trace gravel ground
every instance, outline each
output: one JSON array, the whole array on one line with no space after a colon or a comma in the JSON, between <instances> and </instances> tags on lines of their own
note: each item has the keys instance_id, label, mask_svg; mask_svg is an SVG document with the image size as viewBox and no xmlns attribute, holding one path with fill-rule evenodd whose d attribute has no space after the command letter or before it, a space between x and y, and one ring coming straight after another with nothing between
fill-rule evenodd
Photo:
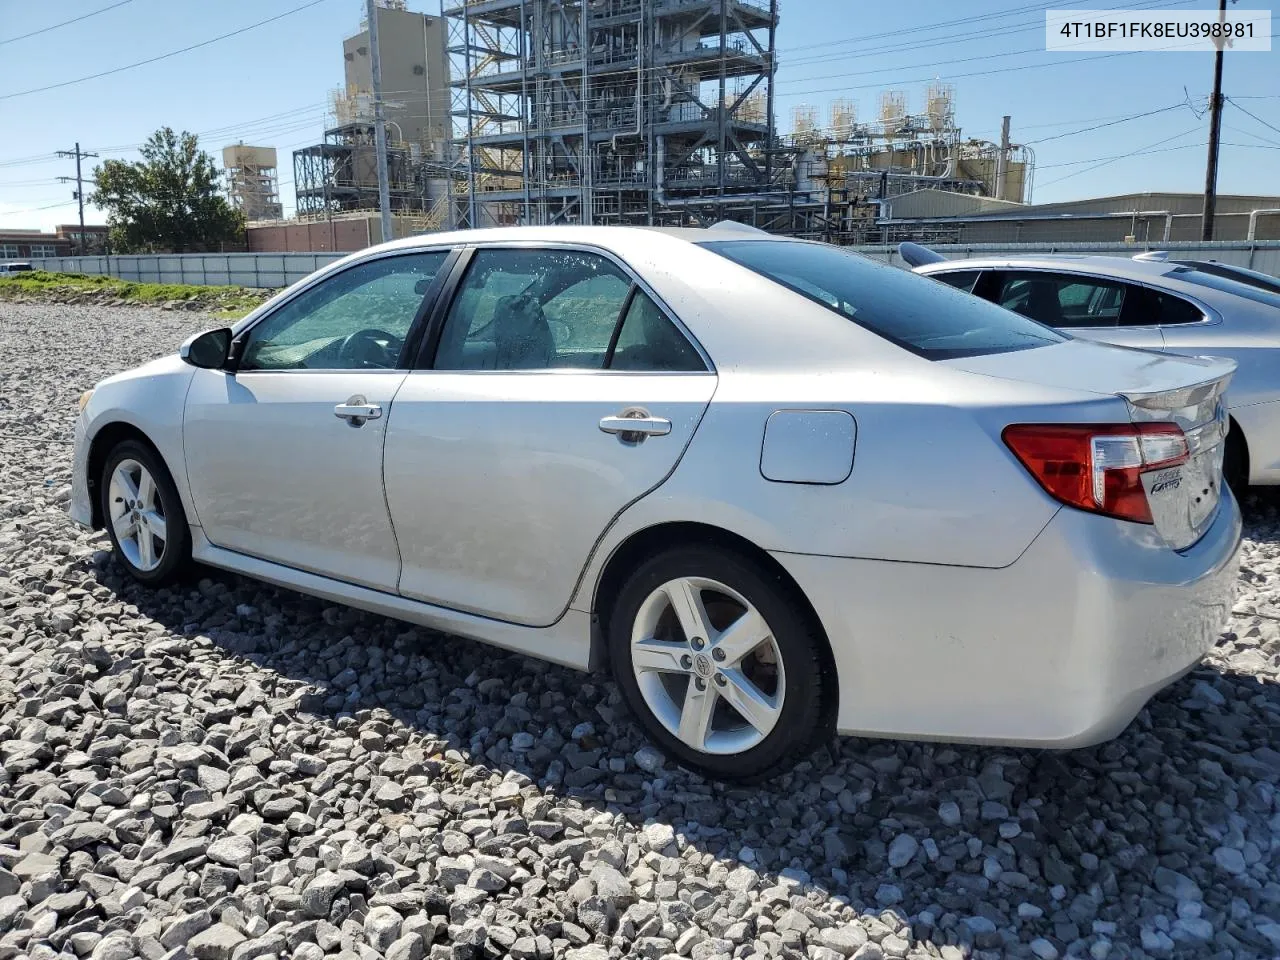
<instances>
[{"instance_id":1,"label":"gravel ground","mask_svg":"<svg viewBox=\"0 0 1280 960\"><path fill-rule=\"evenodd\" d=\"M1116 742L1065 754L841 739L770 789L727 789L665 766L626 717L611 683L212 571L186 588L150 594L134 587L108 559L105 538L78 532L65 517L75 396L99 378L173 347L202 317L124 308L0 303L0 957L48 957L349 960L444 958L795 957L1274 957L1280 954L1280 578L1280 529L1274 502L1251 500L1239 604L1226 634L1205 665L1162 694Z\"/></svg>"}]
</instances>

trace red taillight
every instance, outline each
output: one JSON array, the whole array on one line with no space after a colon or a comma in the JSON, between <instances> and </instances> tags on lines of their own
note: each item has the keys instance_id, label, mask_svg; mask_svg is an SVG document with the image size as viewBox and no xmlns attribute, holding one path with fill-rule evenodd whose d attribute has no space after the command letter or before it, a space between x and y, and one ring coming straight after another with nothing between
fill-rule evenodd
<instances>
[{"instance_id":1,"label":"red taillight","mask_svg":"<svg viewBox=\"0 0 1280 960\"><path fill-rule=\"evenodd\" d=\"M1152 516L1140 476L1146 472L1178 465L1188 460L1187 440L1179 427L1171 424L1017 424L1006 427L1002 435L1006 444L1046 491L1061 502L1085 510L1143 523L1152 523Z\"/></svg>"}]
</instances>

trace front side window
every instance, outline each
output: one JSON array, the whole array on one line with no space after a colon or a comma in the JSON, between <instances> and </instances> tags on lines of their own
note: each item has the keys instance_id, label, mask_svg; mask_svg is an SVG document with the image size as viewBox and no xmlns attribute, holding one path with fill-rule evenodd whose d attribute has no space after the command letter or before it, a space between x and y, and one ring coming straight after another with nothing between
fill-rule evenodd
<instances>
[{"instance_id":1,"label":"front side window","mask_svg":"<svg viewBox=\"0 0 1280 960\"><path fill-rule=\"evenodd\" d=\"M841 248L813 242L778 240L738 240L703 243L705 247L789 289L823 305L851 321L920 356L936 360L1022 350L1062 342L1063 337L1039 324L921 275L883 264Z\"/></svg>"},{"instance_id":2,"label":"front side window","mask_svg":"<svg viewBox=\"0 0 1280 960\"><path fill-rule=\"evenodd\" d=\"M480 249L475 254L444 323L434 366L439 370L481 370L504 371L563 369L580 370L681 371L706 369L693 346L619 266L607 258L590 252L564 249Z\"/></svg>"},{"instance_id":3,"label":"front side window","mask_svg":"<svg viewBox=\"0 0 1280 960\"><path fill-rule=\"evenodd\" d=\"M435 276L448 255L444 250L376 259L348 268L305 291L251 328L241 352L240 369L251 371L395 368L407 334Z\"/></svg>"}]
</instances>

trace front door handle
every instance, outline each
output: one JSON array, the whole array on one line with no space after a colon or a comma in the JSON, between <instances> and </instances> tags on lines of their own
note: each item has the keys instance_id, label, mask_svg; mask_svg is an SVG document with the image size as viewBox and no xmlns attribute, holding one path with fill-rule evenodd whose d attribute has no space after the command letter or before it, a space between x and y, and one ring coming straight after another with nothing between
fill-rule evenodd
<instances>
[{"instance_id":1,"label":"front door handle","mask_svg":"<svg viewBox=\"0 0 1280 960\"><path fill-rule=\"evenodd\" d=\"M368 403L364 397L359 395L350 398L344 403L334 406L334 413L336 417L347 420L349 424L354 427L362 426L367 420L378 419L383 415L381 405Z\"/></svg>"},{"instance_id":2,"label":"front door handle","mask_svg":"<svg viewBox=\"0 0 1280 960\"><path fill-rule=\"evenodd\" d=\"M671 433L672 425L669 419L651 416L644 410L626 410L621 415L604 417L599 422L599 429L606 433L616 435L625 443L638 443L650 436L664 436Z\"/></svg>"}]
</instances>

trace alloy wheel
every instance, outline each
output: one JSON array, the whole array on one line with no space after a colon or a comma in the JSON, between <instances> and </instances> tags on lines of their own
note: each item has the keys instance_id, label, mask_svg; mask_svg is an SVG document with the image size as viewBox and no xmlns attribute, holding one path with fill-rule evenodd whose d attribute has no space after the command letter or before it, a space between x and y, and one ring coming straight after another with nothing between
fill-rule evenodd
<instances>
[{"instance_id":1,"label":"alloy wheel","mask_svg":"<svg viewBox=\"0 0 1280 960\"><path fill-rule=\"evenodd\" d=\"M772 630L757 609L738 592L716 580L682 576L653 589L640 606L632 626L630 660L642 698L657 720L688 747L706 754L736 754L757 746L776 726L783 706L785 679L781 654Z\"/></svg>"},{"instance_id":2,"label":"alloy wheel","mask_svg":"<svg viewBox=\"0 0 1280 960\"><path fill-rule=\"evenodd\" d=\"M121 552L132 566L143 572L153 571L160 565L166 547L167 531L165 511L154 479L150 471L135 459L123 459L111 474L108 495L108 505L111 525Z\"/></svg>"}]
</instances>

